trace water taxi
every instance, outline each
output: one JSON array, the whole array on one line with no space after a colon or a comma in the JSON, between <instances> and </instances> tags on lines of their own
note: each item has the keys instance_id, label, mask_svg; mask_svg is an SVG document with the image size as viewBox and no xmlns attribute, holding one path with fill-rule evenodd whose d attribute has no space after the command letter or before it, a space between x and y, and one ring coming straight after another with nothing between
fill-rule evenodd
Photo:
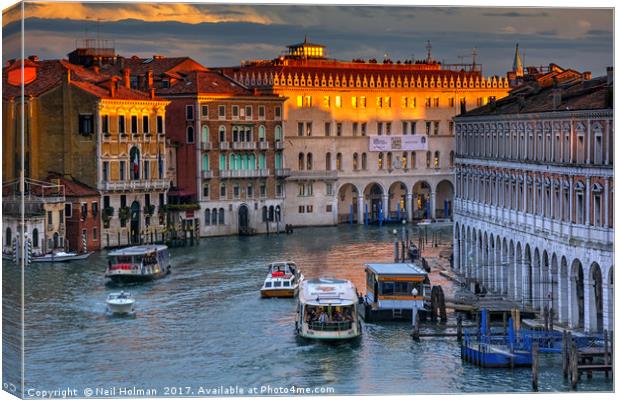
<instances>
[{"instance_id":1,"label":"water taxi","mask_svg":"<svg viewBox=\"0 0 620 400\"><path fill-rule=\"evenodd\" d=\"M341 340L352 339L360 336L362 332L357 310L358 304L358 295L355 287L351 281L332 278L319 278L303 281L300 286L297 308L296 329L298 335L304 338L322 340Z\"/></svg>"},{"instance_id":2,"label":"water taxi","mask_svg":"<svg viewBox=\"0 0 620 400\"><path fill-rule=\"evenodd\" d=\"M124 248L113 251L108 254L109 259L107 268L105 273L105 277L116 283L121 283L142 282L151 280L161 278L170 273L171 268L169 251L167 246L163 245L142 245Z\"/></svg>"},{"instance_id":3,"label":"water taxi","mask_svg":"<svg viewBox=\"0 0 620 400\"><path fill-rule=\"evenodd\" d=\"M415 305L420 313L424 313L428 305L428 299L430 295L430 281L427 273L419 263L366 263L365 267L366 279L366 293L360 312L365 321L384 321L407 320L411 321L412 309Z\"/></svg>"},{"instance_id":4,"label":"water taxi","mask_svg":"<svg viewBox=\"0 0 620 400\"><path fill-rule=\"evenodd\" d=\"M106 301L109 310L114 314L128 314L134 312L135 299L132 297L130 292L122 291L118 293L110 293Z\"/></svg>"},{"instance_id":5,"label":"water taxi","mask_svg":"<svg viewBox=\"0 0 620 400\"><path fill-rule=\"evenodd\" d=\"M295 297L298 293L300 283L303 281L303 276L294 262L287 261L285 262L275 262L268 265L268 274L261 289L261 297Z\"/></svg>"}]
</instances>

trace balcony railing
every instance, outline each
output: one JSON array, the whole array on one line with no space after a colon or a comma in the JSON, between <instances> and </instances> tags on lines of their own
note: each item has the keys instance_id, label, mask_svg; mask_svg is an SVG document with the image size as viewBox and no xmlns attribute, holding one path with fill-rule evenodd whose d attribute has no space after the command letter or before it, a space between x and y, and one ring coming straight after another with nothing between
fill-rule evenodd
<instances>
[{"instance_id":1,"label":"balcony railing","mask_svg":"<svg viewBox=\"0 0 620 400\"><path fill-rule=\"evenodd\" d=\"M259 143L259 149L262 150L268 150L269 148L269 143L264 141L260 142Z\"/></svg>"},{"instance_id":2,"label":"balcony railing","mask_svg":"<svg viewBox=\"0 0 620 400\"><path fill-rule=\"evenodd\" d=\"M289 168L277 168L275 171L276 176L279 177L287 177L291 175L291 169Z\"/></svg>"},{"instance_id":3,"label":"balcony railing","mask_svg":"<svg viewBox=\"0 0 620 400\"><path fill-rule=\"evenodd\" d=\"M152 179L148 180L136 180L105 182L101 182L97 185L99 190L114 191L123 191L146 190L163 190L168 189L169 185L169 181L162 179Z\"/></svg>"},{"instance_id":4,"label":"balcony railing","mask_svg":"<svg viewBox=\"0 0 620 400\"><path fill-rule=\"evenodd\" d=\"M351 330L353 321L328 322L323 322L313 321L309 323L309 329L317 331L342 331Z\"/></svg>"},{"instance_id":5,"label":"balcony railing","mask_svg":"<svg viewBox=\"0 0 620 400\"><path fill-rule=\"evenodd\" d=\"M210 142L202 142L200 145L201 150L205 151L209 151L212 150L212 143Z\"/></svg>"},{"instance_id":6,"label":"balcony railing","mask_svg":"<svg viewBox=\"0 0 620 400\"><path fill-rule=\"evenodd\" d=\"M276 141L275 144L275 149L278 150L282 150L284 148L284 144L283 141Z\"/></svg>"},{"instance_id":7,"label":"balcony railing","mask_svg":"<svg viewBox=\"0 0 620 400\"><path fill-rule=\"evenodd\" d=\"M233 149L236 150L255 150L256 148L256 143L254 142L233 142Z\"/></svg>"},{"instance_id":8,"label":"balcony railing","mask_svg":"<svg viewBox=\"0 0 620 400\"><path fill-rule=\"evenodd\" d=\"M253 178L268 177L270 170L268 169L249 169L245 170L220 170L220 178Z\"/></svg>"},{"instance_id":9,"label":"balcony railing","mask_svg":"<svg viewBox=\"0 0 620 400\"><path fill-rule=\"evenodd\" d=\"M230 145L229 142L220 142L219 145L219 149L222 150L228 150L230 149Z\"/></svg>"},{"instance_id":10,"label":"balcony railing","mask_svg":"<svg viewBox=\"0 0 620 400\"><path fill-rule=\"evenodd\" d=\"M213 171L209 170L203 170L201 174L202 175L202 179L209 179L213 178Z\"/></svg>"},{"instance_id":11,"label":"balcony railing","mask_svg":"<svg viewBox=\"0 0 620 400\"><path fill-rule=\"evenodd\" d=\"M294 170L296 171L291 171L290 176L295 179L333 179L337 178L338 172L337 170L318 170L302 171Z\"/></svg>"}]
</instances>

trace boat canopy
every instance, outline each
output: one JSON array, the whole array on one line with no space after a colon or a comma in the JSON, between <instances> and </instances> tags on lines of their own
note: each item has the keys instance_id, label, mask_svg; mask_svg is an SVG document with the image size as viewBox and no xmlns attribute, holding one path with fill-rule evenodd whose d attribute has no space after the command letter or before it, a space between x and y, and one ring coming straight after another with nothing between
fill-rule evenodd
<instances>
[{"instance_id":1,"label":"boat canopy","mask_svg":"<svg viewBox=\"0 0 620 400\"><path fill-rule=\"evenodd\" d=\"M345 306L354 304L358 302L358 294L352 282L346 280L331 278L320 278L303 281L300 288L299 299L301 303L311 305L319 306L332 305Z\"/></svg>"},{"instance_id":2,"label":"boat canopy","mask_svg":"<svg viewBox=\"0 0 620 400\"><path fill-rule=\"evenodd\" d=\"M108 252L108 257L131 256L135 256L149 254L155 252L159 252L163 251L167 249L167 245L144 245L140 246L133 246L115 250L109 253Z\"/></svg>"},{"instance_id":3,"label":"boat canopy","mask_svg":"<svg viewBox=\"0 0 620 400\"><path fill-rule=\"evenodd\" d=\"M427 276L427 272L419 265L415 263L365 263L366 270L372 272L379 277L384 277L388 278L399 277L408 278L406 277L417 278L424 278Z\"/></svg>"}]
</instances>

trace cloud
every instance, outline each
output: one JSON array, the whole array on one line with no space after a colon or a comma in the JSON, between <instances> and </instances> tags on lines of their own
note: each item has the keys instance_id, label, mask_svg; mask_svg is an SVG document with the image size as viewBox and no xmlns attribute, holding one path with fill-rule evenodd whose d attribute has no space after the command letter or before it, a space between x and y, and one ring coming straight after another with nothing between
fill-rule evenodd
<instances>
[{"instance_id":1,"label":"cloud","mask_svg":"<svg viewBox=\"0 0 620 400\"><path fill-rule=\"evenodd\" d=\"M517 32L517 29L515 27L511 26L506 26L501 29L501 31L504 33L513 33Z\"/></svg>"},{"instance_id":2,"label":"cloud","mask_svg":"<svg viewBox=\"0 0 620 400\"><path fill-rule=\"evenodd\" d=\"M529 17L527 18L536 17L547 17L549 14L546 12L539 13L537 14L517 12L516 11L513 11L509 12L487 12L482 14L483 16L490 17L507 17L512 18L519 17Z\"/></svg>"}]
</instances>

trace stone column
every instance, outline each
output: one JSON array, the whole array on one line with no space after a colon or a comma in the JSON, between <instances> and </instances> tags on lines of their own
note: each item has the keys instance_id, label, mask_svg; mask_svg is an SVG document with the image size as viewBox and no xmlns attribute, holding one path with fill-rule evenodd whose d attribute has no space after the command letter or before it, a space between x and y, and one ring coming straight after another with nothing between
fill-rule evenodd
<instances>
[{"instance_id":1,"label":"stone column","mask_svg":"<svg viewBox=\"0 0 620 400\"><path fill-rule=\"evenodd\" d=\"M609 223L609 202L610 198L609 187L609 178L605 178L604 189L603 203L604 205L604 226L605 228L609 228L610 224Z\"/></svg>"},{"instance_id":2,"label":"stone column","mask_svg":"<svg viewBox=\"0 0 620 400\"><path fill-rule=\"evenodd\" d=\"M585 204L586 208L585 213L585 223L588 227L590 224L590 215L591 211L590 208L590 199L591 195L590 188L590 177L588 176L586 177L585 198Z\"/></svg>"},{"instance_id":3,"label":"stone column","mask_svg":"<svg viewBox=\"0 0 620 400\"><path fill-rule=\"evenodd\" d=\"M566 298L567 302L566 306L567 314L567 321L570 328L574 328L576 325L573 315L573 293L576 282L574 280L571 275L571 270L569 265L567 276L567 294Z\"/></svg>"},{"instance_id":4,"label":"stone column","mask_svg":"<svg viewBox=\"0 0 620 400\"><path fill-rule=\"evenodd\" d=\"M455 270L459 271L460 269L460 251L461 241L459 238L460 232L456 232L458 233L452 237L454 237L453 242L453 258L452 269Z\"/></svg>"},{"instance_id":5,"label":"stone column","mask_svg":"<svg viewBox=\"0 0 620 400\"><path fill-rule=\"evenodd\" d=\"M435 205L436 199L436 192L432 190L430 198L431 212L431 219L435 219L436 215L436 203Z\"/></svg>"},{"instance_id":6,"label":"stone column","mask_svg":"<svg viewBox=\"0 0 620 400\"><path fill-rule=\"evenodd\" d=\"M590 164L591 159L590 155L591 151L591 122L588 118L587 122L587 126L586 153L586 164Z\"/></svg>"},{"instance_id":7,"label":"stone column","mask_svg":"<svg viewBox=\"0 0 620 400\"><path fill-rule=\"evenodd\" d=\"M590 308L590 294L593 289L591 286L592 284L590 280L589 274L586 273L586 268L584 268L584 304L584 331L587 333L594 331L596 331L596 309L592 310ZM592 326L591 322L591 314L594 314L594 326Z\"/></svg>"},{"instance_id":8,"label":"stone column","mask_svg":"<svg viewBox=\"0 0 620 400\"><path fill-rule=\"evenodd\" d=\"M388 217L389 213L389 197L387 193L384 193L382 199L382 208L383 218L384 220Z\"/></svg>"},{"instance_id":9,"label":"stone column","mask_svg":"<svg viewBox=\"0 0 620 400\"><path fill-rule=\"evenodd\" d=\"M573 199L574 195L573 188L573 182L572 178L569 178L569 211L568 222L569 226L572 226L573 221Z\"/></svg>"},{"instance_id":10,"label":"stone column","mask_svg":"<svg viewBox=\"0 0 620 400\"><path fill-rule=\"evenodd\" d=\"M406 205L407 219L410 223L412 221L413 213L413 209L412 194L411 192L407 192L406 197Z\"/></svg>"},{"instance_id":11,"label":"stone column","mask_svg":"<svg viewBox=\"0 0 620 400\"><path fill-rule=\"evenodd\" d=\"M358 194L357 201L358 202L357 207L357 220L358 224L364 224L364 199L363 194Z\"/></svg>"}]
</instances>

